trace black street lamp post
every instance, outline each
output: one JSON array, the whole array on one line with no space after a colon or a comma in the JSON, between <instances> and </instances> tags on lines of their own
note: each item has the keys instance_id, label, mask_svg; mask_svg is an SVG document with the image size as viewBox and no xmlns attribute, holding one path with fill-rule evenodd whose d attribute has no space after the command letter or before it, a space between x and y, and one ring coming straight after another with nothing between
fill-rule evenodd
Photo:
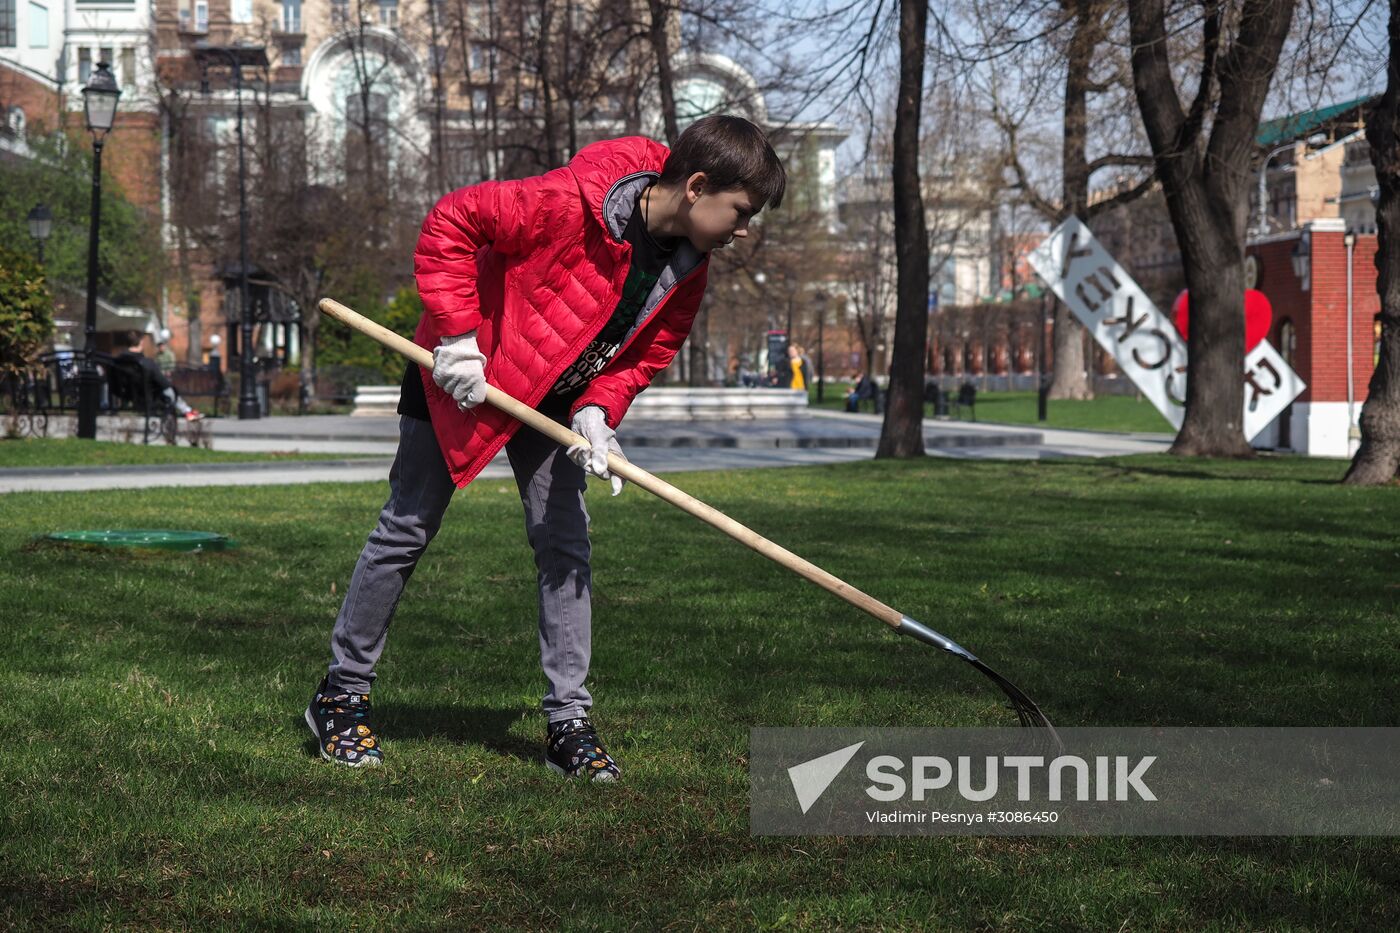
<instances>
[{"instance_id":1,"label":"black street lamp post","mask_svg":"<svg viewBox=\"0 0 1400 933\"><path fill-rule=\"evenodd\" d=\"M818 291L815 296L817 311L818 337L817 384L817 401L820 405L824 399L824 384L825 380L824 363L824 324L827 307L827 297L824 292Z\"/></svg>"},{"instance_id":2,"label":"black street lamp post","mask_svg":"<svg viewBox=\"0 0 1400 933\"><path fill-rule=\"evenodd\" d=\"M44 264L44 244L51 234L53 218L49 208L42 203L38 203L29 213L27 217L28 229L37 246L38 260L41 266Z\"/></svg>"},{"instance_id":3,"label":"black street lamp post","mask_svg":"<svg viewBox=\"0 0 1400 933\"><path fill-rule=\"evenodd\" d=\"M96 315L101 188L101 157L106 134L112 129L120 90L107 62L99 62L83 90L86 127L93 134L94 146L86 304L84 353L79 375L78 438L95 440L100 379L93 356L96 339Z\"/></svg>"},{"instance_id":4,"label":"black street lamp post","mask_svg":"<svg viewBox=\"0 0 1400 933\"><path fill-rule=\"evenodd\" d=\"M1037 415L1038 422L1043 423L1047 421L1048 398L1050 385L1050 373L1046 368L1046 357L1048 352L1047 341L1047 305L1046 294L1043 290L1040 297L1039 310L1037 316L1037 327L1039 331L1038 373L1039 377L1038 382Z\"/></svg>"},{"instance_id":5,"label":"black street lamp post","mask_svg":"<svg viewBox=\"0 0 1400 933\"><path fill-rule=\"evenodd\" d=\"M240 257L239 262L240 330L239 352L240 362L240 382L238 416L240 420L260 418L261 407L257 396L252 334L254 323L248 280L248 219L242 100L242 66L266 67L268 63L264 47L244 45L216 46L201 42L194 46L195 56L205 76L211 64L225 64L230 68L236 97L236 132L238 156ZM203 89L208 90L207 77Z\"/></svg>"}]
</instances>

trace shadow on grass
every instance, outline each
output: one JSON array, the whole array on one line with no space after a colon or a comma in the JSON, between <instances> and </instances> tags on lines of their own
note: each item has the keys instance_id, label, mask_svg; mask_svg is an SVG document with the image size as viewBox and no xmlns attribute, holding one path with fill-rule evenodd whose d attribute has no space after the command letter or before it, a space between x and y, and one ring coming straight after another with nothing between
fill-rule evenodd
<instances>
[{"instance_id":1,"label":"shadow on grass","mask_svg":"<svg viewBox=\"0 0 1400 933\"><path fill-rule=\"evenodd\" d=\"M1191 479L1211 481L1240 481L1329 486L1340 485L1341 473L1333 478L1288 476L1283 469L1285 465L1302 459L1285 455L1236 458L1180 458L1165 454L1144 455L1109 458L1091 462L1073 458L1041 460L1036 465L1042 469L1073 470L1098 469L1116 477L1139 475L1175 479ZM1276 465L1282 469L1270 471L1266 468Z\"/></svg>"},{"instance_id":2,"label":"shadow on grass","mask_svg":"<svg viewBox=\"0 0 1400 933\"><path fill-rule=\"evenodd\" d=\"M386 703L381 706L376 704L381 737L387 741L417 739L445 741L454 744L479 746L493 752L531 762L541 758L543 735L540 743L534 743L509 734L511 726L531 711L522 708L470 706L395 704ZM319 757L319 745L307 731L303 749L308 757ZM305 719L299 714L294 718L299 728L305 729Z\"/></svg>"},{"instance_id":3,"label":"shadow on grass","mask_svg":"<svg viewBox=\"0 0 1400 933\"><path fill-rule=\"evenodd\" d=\"M542 756L543 734L537 743L510 734L511 726L533 711L522 707L498 707L385 703L380 710L381 729L387 739L417 739L442 740L457 744L476 745L496 753L534 762Z\"/></svg>"}]
</instances>

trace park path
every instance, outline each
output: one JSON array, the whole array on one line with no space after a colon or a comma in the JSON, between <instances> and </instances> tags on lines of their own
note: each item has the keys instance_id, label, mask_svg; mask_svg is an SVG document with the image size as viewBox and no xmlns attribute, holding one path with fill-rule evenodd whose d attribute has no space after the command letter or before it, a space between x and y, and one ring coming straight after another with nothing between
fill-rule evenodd
<instances>
[{"instance_id":1,"label":"park path","mask_svg":"<svg viewBox=\"0 0 1400 933\"><path fill-rule=\"evenodd\" d=\"M253 421L220 420L207 422L215 450L261 452L282 451L326 454L325 460L165 465L0 469L0 493L209 486L244 486L331 482L385 482L397 440L397 418L308 417L272 417ZM878 416L814 410L804 417L745 421L628 421L618 435L631 461L654 473L743 469L847 462L872 459L881 427ZM1077 456L1098 457L1166 451L1171 435L1117 434L982 423L924 421L926 451L932 456L966 459L1021 460ZM485 478L505 478L512 475L503 452L480 474Z\"/></svg>"}]
</instances>

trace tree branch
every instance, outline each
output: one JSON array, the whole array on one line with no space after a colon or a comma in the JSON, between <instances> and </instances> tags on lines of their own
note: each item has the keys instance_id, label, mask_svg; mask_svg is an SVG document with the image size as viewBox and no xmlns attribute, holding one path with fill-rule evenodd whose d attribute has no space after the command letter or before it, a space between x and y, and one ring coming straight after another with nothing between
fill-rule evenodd
<instances>
[{"instance_id":1,"label":"tree branch","mask_svg":"<svg viewBox=\"0 0 1400 933\"><path fill-rule=\"evenodd\" d=\"M1043 197L1029 180L1026 172L1018 156L1013 149L1007 153L1006 161L1016 175L1017 181L1013 187L1021 192L1023 199L1049 220L1055 220L1060 219L1061 207Z\"/></svg>"},{"instance_id":2,"label":"tree branch","mask_svg":"<svg viewBox=\"0 0 1400 933\"><path fill-rule=\"evenodd\" d=\"M1091 175L1098 170L1110 166L1153 166L1155 162L1153 156L1144 154L1140 155L1130 154L1106 154L1087 163L1087 174Z\"/></svg>"},{"instance_id":3,"label":"tree branch","mask_svg":"<svg viewBox=\"0 0 1400 933\"><path fill-rule=\"evenodd\" d=\"M1220 46L1221 10L1218 0L1205 0L1207 12L1203 25L1204 43L1201 73L1197 91L1186 120L1180 128L1173 151L1184 152L1191 148L1202 127L1215 79Z\"/></svg>"},{"instance_id":4,"label":"tree branch","mask_svg":"<svg viewBox=\"0 0 1400 933\"><path fill-rule=\"evenodd\" d=\"M1186 119L1173 79L1166 35L1164 0L1131 0L1129 7L1131 50L1135 93L1142 115L1144 126L1155 153L1173 152Z\"/></svg>"},{"instance_id":5,"label":"tree branch","mask_svg":"<svg viewBox=\"0 0 1400 933\"><path fill-rule=\"evenodd\" d=\"M1137 199L1154 188L1157 182L1156 174L1150 174L1132 187L1119 192L1109 198L1086 205L1082 219L1085 223L1098 216Z\"/></svg>"}]
</instances>

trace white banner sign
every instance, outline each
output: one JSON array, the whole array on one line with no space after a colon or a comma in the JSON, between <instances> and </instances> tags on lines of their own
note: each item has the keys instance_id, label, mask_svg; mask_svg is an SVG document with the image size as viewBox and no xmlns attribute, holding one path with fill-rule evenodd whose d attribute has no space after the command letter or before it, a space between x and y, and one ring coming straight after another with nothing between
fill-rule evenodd
<instances>
[{"instance_id":1,"label":"white banner sign","mask_svg":"<svg viewBox=\"0 0 1400 933\"><path fill-rule=\"evenodd\" d=\"M1247 439L1251 440L1278 417L1284 410L1307 387L1300 376L1291 369L1271 343L1264 339L1247 355L1245 363L1245 396L1244 433Z\"/></svg>"},{"instance_id":2,"label":"white banner sign","mask_svg":"<svg viewBox=\"0 0 1400 933\"><path fill-rule=\"evenodd\" d=\"M1094 337L1098 344L1111 354L1119 367L1177 430L1184 417L1187 347L1172 323L1076 217L1071 217L1058 227L1028 258L1032 267ZM1246 358L1244 434L1250 440L1278 416L1306 385L1267 341L1261 342Z\"/></svg>"}]
</instances>

